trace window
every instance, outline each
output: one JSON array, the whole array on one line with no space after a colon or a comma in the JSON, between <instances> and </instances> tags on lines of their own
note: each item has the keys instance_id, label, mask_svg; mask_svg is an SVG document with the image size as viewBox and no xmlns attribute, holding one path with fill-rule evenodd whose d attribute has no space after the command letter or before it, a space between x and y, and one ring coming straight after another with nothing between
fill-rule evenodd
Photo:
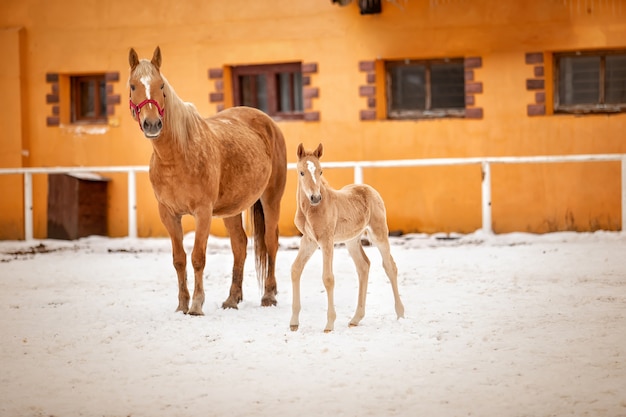
<instances>
[{"instance_id":1,"label":"window","mask_svg":"<svg viewBox=\"0 0 626 417\"><path fill-rule=\"evenodd\" d=\"M96 75L78 76L70 76L71 92L71 123L107 123L107 106L105 74L94 74Z\"/></svg>"},{"instance_id":2,"label":"window","mask_svg":"<svg viewBox=\"0 0 626 417\"><path fill-rule=\"evenodd\" d=\"M443 60L413 61L415 60L389 61L385 63L385 68L387 80L387 114L390 119L407 119L449 117L463 117L465 113L465 94L464 59L447 59Z\"/></svg>"},{"instance_id":3,"label":"window","mask_svg":"<svg viewBox=\"0 0 626 417\"><path fill-rule=\"evenodd\" d=\"M232 67L234 105L243 105L257 108L277 119L303 119L304 115L303 108L303 87L301 65L300 63L241 66Z\"/></svg>"},{"instance_id":4,"label":"window","mask_svg":"<svg viewBox=\"0 0 626 417\"><path fill-rule=\"evenodd\" d=\"M556 78L555 95L555 111L568 113L617 112L626 111L626 51L615 52L564 53L555 55L555 74Z\"/></svg>"}]
</instances>

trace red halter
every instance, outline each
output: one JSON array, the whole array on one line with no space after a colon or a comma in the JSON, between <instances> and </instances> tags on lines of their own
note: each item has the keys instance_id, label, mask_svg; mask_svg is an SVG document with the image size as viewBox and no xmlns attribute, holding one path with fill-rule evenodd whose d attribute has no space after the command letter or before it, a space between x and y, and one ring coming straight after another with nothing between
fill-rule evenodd
<instances>
[{"instance_id":1,"label":"red halter","mask_svg":"<svg viewBox=\"0 0 626 417\"><path fill-rule=\"evenodd\" d=\"M152 104L155 105L158 111L160 117L163 118L164 116L164 111L165 109L160 107L157 101L156 101L152 99L147 99L136 105L131 101L133 100L129 100L130 106L130 107L135 113L141 130L143 131L143 128L140 121L139 114L141 110L141 108L148 104Z\"/></svg>"}]
</instances>

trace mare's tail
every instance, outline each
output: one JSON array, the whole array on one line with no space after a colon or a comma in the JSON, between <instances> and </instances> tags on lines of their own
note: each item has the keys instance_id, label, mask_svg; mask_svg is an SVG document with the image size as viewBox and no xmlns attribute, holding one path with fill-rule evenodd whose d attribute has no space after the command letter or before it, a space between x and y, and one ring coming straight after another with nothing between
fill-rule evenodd
<instances>
[{"instance_id":1,"label":"mare's tail","mask_svg":"<svg viewBox=\"0 0 626 417\"><path fill-rule=\"evenodd\" d=\"M257 279L260 291L263 291L268 271L268 253L265 241L265 217L262 204L258 199L252 207L253 227L254 241Z\"/></svg>"}]
</instances>

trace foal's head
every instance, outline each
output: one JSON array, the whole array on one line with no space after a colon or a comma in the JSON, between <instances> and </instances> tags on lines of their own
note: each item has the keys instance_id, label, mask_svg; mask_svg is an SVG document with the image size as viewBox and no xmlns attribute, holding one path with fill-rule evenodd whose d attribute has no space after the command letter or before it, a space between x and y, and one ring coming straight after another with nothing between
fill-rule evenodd
<instances>
[{"instance_id":1,"label":"foal's head","mask_svg":"<svg viewBox=\"0 0 626 417\"><path fill-rule=\"evenodd\" d=\"M151 61L144 59L139 60L138 56L135 50L131 48L129 55L130 71L129 83L130 93L130 107L132 116L137 121L145 136L150 139L156 139L160 134L163 127L163 119L165 108L165 91L164 93L165 82L160 73L161 59L161 54L160 49L157 45Z\"/></svg>"},{"instance_id":2,"label":"foal's head","mask_svg":"<svg viewBox=\"0 0 626 417\"><path fill-rule=\"evenodd\" d=\"M323 151L323 147L321 143L318 145L317 149L311 152L305 150L302 143L298 147L297 153L298 159L297 168L299 185L301 190L303 191L311 205L315 206L319 204L322 198L321 192L322 178L321 179L322 171L319 159L322 155Z\"/></svg>"}]
</instances>

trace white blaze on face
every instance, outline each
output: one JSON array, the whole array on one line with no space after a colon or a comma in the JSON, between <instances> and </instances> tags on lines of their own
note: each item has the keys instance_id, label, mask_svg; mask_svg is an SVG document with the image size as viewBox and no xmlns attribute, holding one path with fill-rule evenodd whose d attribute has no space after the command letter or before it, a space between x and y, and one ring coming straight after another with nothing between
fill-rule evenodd
<instances>
[{"instance_id":1,"label":"white blaze on face","mask_svg":"<svg viewBox=\"0 0 626 417\"><path fill-rule=\"evenodd\" d=\"M310 161L307 161L307 167L310 173L315 184L316 184L317 181L315 175L316 167L314 163Z\"/></svg>"},{"instance_id":2,"label":"white blaze on face","mask_svg":"<svg viewBox=\"0 0 626 417\"><path fill-rule=\"evenodd\" d=\"M149 100L151 99L150 92L150 82L151 78L147 76L144 76L140 78L140 80L144 86L147 100ZM147 103L151 106L153 105L151 103Z\"/></svg>"}]
</instances>

